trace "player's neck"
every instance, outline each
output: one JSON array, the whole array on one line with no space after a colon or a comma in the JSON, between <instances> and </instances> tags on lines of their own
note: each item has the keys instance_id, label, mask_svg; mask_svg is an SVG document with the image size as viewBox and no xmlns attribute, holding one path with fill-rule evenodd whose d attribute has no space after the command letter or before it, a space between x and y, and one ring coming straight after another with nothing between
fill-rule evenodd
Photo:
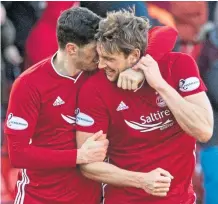
<instances>
[{"instance_id":1,"label":"player's neck","mask_svg":"<svg viewBox=\"0 0 218 204\"><path fill-rule=\"evenodd\" d=\"M78 72L78 71L67 57L63 51L59 50L58 51L55 58L54 58L53 62L55 70L60 74L66 76L71 76L71 77L79 73Z\"/></svg>"}]
</instances>

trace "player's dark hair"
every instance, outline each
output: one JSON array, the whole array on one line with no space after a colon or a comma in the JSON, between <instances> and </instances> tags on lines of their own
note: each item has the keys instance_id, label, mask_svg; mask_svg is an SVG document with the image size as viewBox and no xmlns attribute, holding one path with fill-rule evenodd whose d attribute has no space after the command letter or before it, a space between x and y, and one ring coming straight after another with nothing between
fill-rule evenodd
<instances>
[{"instance_id":1,"label":"player's dark hair","mask_svg":"<svg viewBox=\"0 0 218 204\"><path fill-rule=\"evenodd\" d=\"M143 17L138 17L134 15L134 10L123 10L115 12L111 12L107 13L107 17L101 20L99 24L99 29L96 35L97 39L108 53L123 52L127 57L134 49L138 48L141 52L141 55L143 55L146 47L147 47L147 35L149 27L149 20Z\"/></svg>"},{"instance_id":2,"label":"player's dark hair","mask_svg":"<svg viewBox=\"0 0 218 204\"><path fill-rule=\"evenodd\" d=\"M94 37L96 33L98 28L99 22L101 18L97 15L91 11L86 8L76 7L68 9L63 12L62 12L58 20L57 25L57 30L56 28L58 42L60 49L64 49L67 43L71 42L76 44L79 46L83 46L89 43L95 39Z\"/></svg>"}]
</instances>

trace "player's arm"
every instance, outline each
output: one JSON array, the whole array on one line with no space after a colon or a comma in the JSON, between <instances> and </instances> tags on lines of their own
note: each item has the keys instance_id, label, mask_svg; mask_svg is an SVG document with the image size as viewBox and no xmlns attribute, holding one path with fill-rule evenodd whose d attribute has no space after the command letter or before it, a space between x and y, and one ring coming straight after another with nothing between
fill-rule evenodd
<instances>
[{"instance_id":1,"label":"player's arm","mask_svg":"<svg viewBox=\"0 0 218 204\"><path fill-rule=\"evenodd\" d=\"M89 146L90 140L93 141L98 140L99 133L90 138L79 150L75 149L71 150L54 150L47 148L35 146L33 141L32 145L30 142L34 133L38 119L40 108L40 95L36 88L21 78L18 78L13 85L10 97L8 111L6 120L5 125L5 132L8 138L9 155L12 165L17 168L39 169L52 168L59 168L74 167L78 164L86 163L94 161L102 161L105 155L104 150L96 151L94 144L90 150ZM102 145L102 143L96 145Z\"/></svg>"},{"instance_id":2,"label":"player's arm","mask_svg":"<svg viewBox=\"0 0 218 204\"><path fill-rule=\"evenodd\" d=\"M212 137L213 127L213 112L208 98L205 92L202 92L185 97L184 98L168 84L164 84L166 85L158 91L165 101L172 112L177 121L183 130L201 142L206 142Z\"/></svg>"},{"instance_id":3,"label":"player's arm","mask_svg":"<svg viewBox=\"0 0 218 204\"><path fill-rule=\"evenodd\" d=\"M114 165L110 164L106 162L92 162L94 163L80 165L80 168L83 175L88 178L96 181L120 187L130 187L139 188L145 190L146 192L155 196L166 196L169 189L172 177L170 173L160 168L155 169L152 171L147 173L135 172L122 169ZM77 131L77 142L78 148L90 137L94 134L85 132ZM101 140L106 138L106 134L102 134Z\"/></svg>"},{"instance_id":4,"label":"player's arm","mask_svg":"<svg viewBox=\"0 0 218 204\"><path fill-rule=\"evenodd\" d=\"M117 167L111 164L104 162L94 162L89 164L81 165L80 166L81 171L85 177L96 181L114 185L117 186L122 186L140 188L144 189L148 193L159 196L165 196L169 189L171 179L172 179L171 175L166 171L162 169L156 169L152 172L144 173L128 171ZM92 85L93 84L89 84L81 88L79 95L78 102L79 109L80 111L77 116L77 131L76 135L77 145L79 149L87 139L93 135L93 133L101 129L105 133L98 139L103 140L106 138L107 129L109 124L109 118L108 114L107 109L98 92Z\"/></svg>"},{"instance_id":5,"label":"player's arm","mask_svg":"<svg viewBox=\"0 0 218 204\"><path fill-rule=\"evenodd\" d=\"M146 56L139 66L143 69L147 80L150 86L154 88L162 97L165 101L167 105L172 112L177 121L183 130L196 139L201 142L207 142L211 138L213 130L213 114L211 105L207 96L205 92L206 89L199 75L198 68L194 60L190 56L182 54L176 61L172 69L171 76L174 82L178 87L177 91L163 79L160 73L158 65L150 56Z\"/></svg>"},{"instance_id":6,"label":"player's arm","mask_svg":"<svg viewBox=\"0 0 218 204\"><path fill-rule=\"evenodd\" d=\"M84 176L90 179L101 182L118 186L126 186L140 188L141 186L142 175L140 173L128 171L124 170L113 165L105 162L93 162L95 163L84 165L80 165L81 172L82 172ZM82 145L87 139L93 135L93 133L84 132L80 131L77 131L76 137L77 141L77 145L79 149ZM101 138L99 139L104 139L106 138L106 134L102 134Z\"/></svg>"}]
</instances>

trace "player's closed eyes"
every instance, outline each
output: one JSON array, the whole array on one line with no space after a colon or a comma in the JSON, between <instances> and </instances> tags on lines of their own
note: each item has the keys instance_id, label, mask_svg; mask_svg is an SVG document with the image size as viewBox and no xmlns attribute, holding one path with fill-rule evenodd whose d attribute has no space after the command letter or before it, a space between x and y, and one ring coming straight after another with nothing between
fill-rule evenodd
<instances>
[{"instance_id":1,"label":"player's closed eyes","mask_svg":"<svg viewBox=\"0 0 218 204\"><path fill-rule=\"evenodd\" d=\"M93 63L98 64L99 62L99 57L95 57L93 60Z\"/></svg>"},{"instance_id":2,"label":"player's closed eyes","mask_svg":"<svg viewBox=\"0 0 218 204\"><path fill-rule=\"evenodd\" d=\"M103 57L102 56L103 60L110 62L113 62L115 60L112 58L107 57Z\"/></svg>"}]
</instances>

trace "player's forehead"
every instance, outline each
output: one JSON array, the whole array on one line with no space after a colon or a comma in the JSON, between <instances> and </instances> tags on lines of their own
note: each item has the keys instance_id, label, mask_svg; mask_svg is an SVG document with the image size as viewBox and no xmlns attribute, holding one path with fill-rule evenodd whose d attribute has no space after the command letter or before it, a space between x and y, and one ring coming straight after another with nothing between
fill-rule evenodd
<instances>
[{"instance_id":1,"label":"player's forehead","mask_svg":"<svg viewBox=\"0 0 218 204\"><path fill-rule=\"evenodd\" d=\"M97 52L100 57L107 58L115 58L121 54L116 52L117 53L110 53L105 50L104 45L98 42L97 45L97 49L96 47L97 51Z\"/></svg>"}]
</instances>

